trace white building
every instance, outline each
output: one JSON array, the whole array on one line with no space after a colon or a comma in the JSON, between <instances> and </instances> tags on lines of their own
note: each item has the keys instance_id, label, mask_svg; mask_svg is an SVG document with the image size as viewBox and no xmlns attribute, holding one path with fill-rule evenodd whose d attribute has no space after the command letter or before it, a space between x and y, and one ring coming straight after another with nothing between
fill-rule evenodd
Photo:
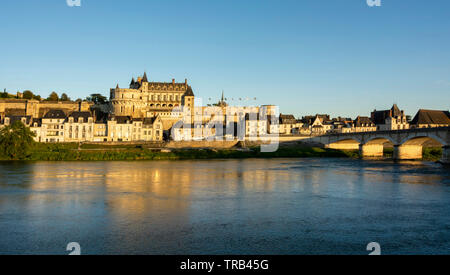
<instances>
[{"instance_id":1,"label":"white building","mask_svg":"<svg viewBox=\"0 0 450 275\"><path fill-rule=\"evenodd\" d=\"M65 142L77 142L94 141L94 119L91 112L80 112L73 112L66 118L65 129Z\"/></svg>"},{"instance_id":2,"label":"white building","mask_svg":"<svg viewBox=\"0 0 450 275\"><path fill-rule=\"evenodd\" d=\"M65 142L64 133L64 126L66 115L62 110L54 109L49 111L43 116L40 137L40 142Z\"/></svg>"}]
</instances>

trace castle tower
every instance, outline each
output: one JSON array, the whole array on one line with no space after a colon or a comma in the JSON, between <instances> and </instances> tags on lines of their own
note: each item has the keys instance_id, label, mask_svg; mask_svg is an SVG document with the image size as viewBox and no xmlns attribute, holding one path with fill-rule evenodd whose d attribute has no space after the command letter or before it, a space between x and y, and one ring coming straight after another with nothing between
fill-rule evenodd
<instances>
[{"instance_id":1,"label":"castle tower","mask_svg":"<svg viewBox=\"0 0 450 275\"><path fill-rule=\"evenodd\" d=\"M142 82L148 82L148 79L145 71L142 78Z\"/></svg>"},{"instance_id":2,"label":"castle tower","mask_svg":"<svg viewBox=\"0 0 450 275\"><path fill-rule=\"evenodd\" d=\"M194 108L194 97L195 97L192 89L191 86L188 86L186 91L183 96L183 106L188 107L192 109Z\"/></svg>"}]
</instances>

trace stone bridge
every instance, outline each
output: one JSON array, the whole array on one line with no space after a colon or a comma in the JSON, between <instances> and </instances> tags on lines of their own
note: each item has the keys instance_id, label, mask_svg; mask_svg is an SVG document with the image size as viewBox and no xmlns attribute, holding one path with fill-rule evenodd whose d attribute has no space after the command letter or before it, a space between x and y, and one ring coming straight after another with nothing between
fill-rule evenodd
<instances>
[{"instance_id":1,"label":"stone bridge","mask_svg":"<svg viewBox=\"0 0 450 275\"><path fill-rule=\"evenodd\" d=\"M422 128L405 130L387 131L364 132L341 134L330 134L311 138L305 141L315 142L323 144L327 148L337 149L346 150L344 149L352 150L359 149L362 157L383 157L384 143L391 143L394 147L394 159L405 160L422 159L422 149L424 144L433 141L437 144L439 143L443 148L442 163L450 164L450 127L440 127L438 128Z\"/></svg>"}]
</instances>

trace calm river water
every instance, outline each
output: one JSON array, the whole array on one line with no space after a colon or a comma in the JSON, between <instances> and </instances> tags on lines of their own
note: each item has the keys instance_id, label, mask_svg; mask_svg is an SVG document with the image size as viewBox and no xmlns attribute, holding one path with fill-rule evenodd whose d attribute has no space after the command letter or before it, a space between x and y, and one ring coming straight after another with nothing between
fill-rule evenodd
<instances>
[{"instance_id":1,"label":"calm river water","mask_svg":"<svg viewBox=\"0 0 450 275\"><path fill-rule=\"evenodd\" d=\"M69 242L79 242L82 254L368 254L366 247L369 242L379 242L383 254L450 254L450 170L432 162L410 162L402 163L340 159L249 159L234 160L131 162L68 162L0 163L0 254L67 254L66 247Z\"/></svg>"}]
</instances>

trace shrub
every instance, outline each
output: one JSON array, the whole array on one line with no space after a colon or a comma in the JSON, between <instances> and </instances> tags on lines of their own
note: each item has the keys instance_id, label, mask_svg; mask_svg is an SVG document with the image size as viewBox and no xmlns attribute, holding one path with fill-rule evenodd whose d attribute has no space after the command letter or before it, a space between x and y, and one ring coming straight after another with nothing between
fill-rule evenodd
<instances>
[{"instance_id":1,"label":"shrub","mask_svg":"<svg viewBox=\"0 0 450 275\"><path fill-rule=\"evenodd\" d=\"M17 159L15 160L25 159L29 154L31 148L34 142L33 137L36 135L20 121L16 121L11 125L6 126L0 130L0 154L9 159Z\"/></svg>"}]
</instances>

